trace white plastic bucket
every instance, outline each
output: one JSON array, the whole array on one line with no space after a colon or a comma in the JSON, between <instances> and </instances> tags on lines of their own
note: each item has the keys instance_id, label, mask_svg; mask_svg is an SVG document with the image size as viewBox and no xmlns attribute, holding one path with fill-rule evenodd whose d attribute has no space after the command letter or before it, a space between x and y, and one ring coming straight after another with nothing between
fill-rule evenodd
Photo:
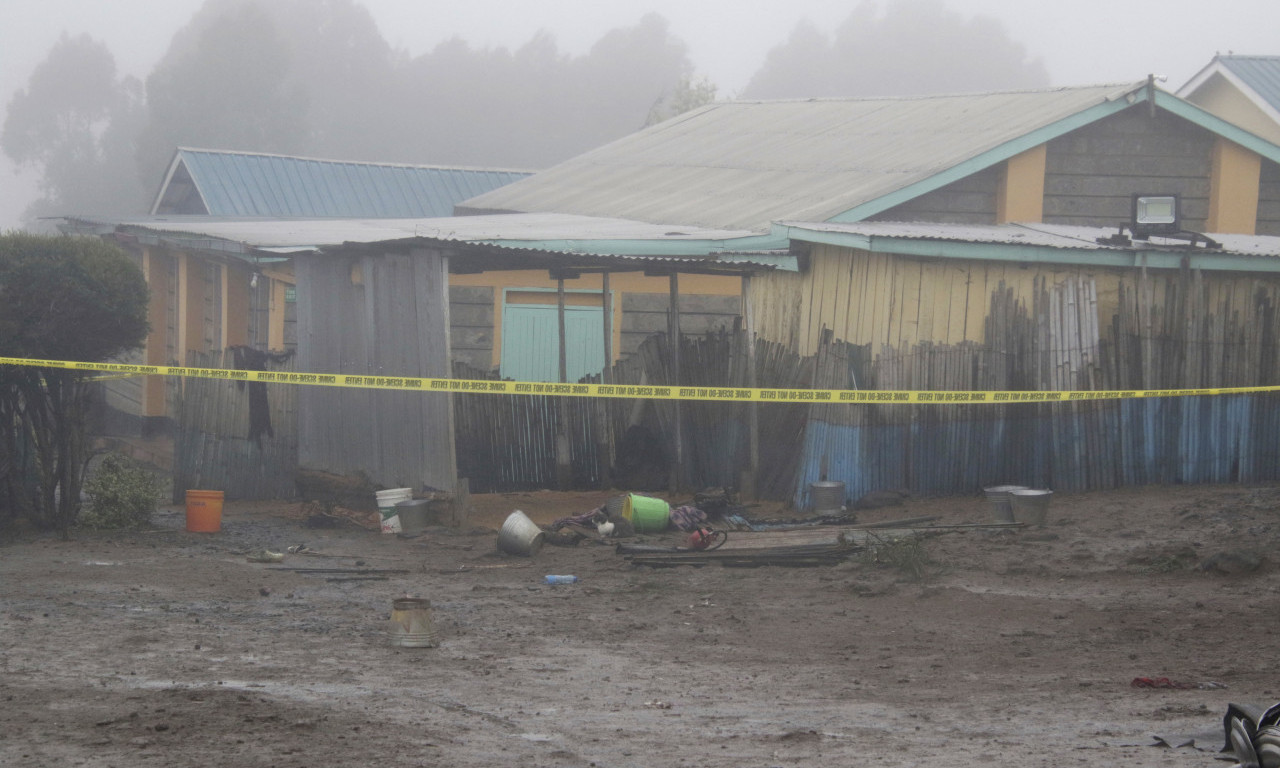
<instances>
[{"instance_id":1,"label":"white plastic bucket","mask_svg":"<svg viewBox=\"0 0 1280 768\"><path fill-rule=\"evenodd\" d=\"M399 488L379 491L375 491L382 533L401 533L401 527L396 505L400 502L412 500L412 488Z\"/></svg>"}]
</instances>

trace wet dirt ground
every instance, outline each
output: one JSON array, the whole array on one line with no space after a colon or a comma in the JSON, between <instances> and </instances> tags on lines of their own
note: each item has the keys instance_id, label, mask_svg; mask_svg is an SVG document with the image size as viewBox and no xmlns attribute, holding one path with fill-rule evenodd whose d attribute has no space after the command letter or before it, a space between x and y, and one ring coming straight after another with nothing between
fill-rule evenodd
<instances>
[{"instance_id":1,"label":"wet dirt ground","mask_svg":"<svg viewBox=\"0 0 1280 768\"><path fill-rule=\"evenodd\" d=\"M187 533L180 507L162 509L149 532L75 532L72 539L9 530L0 544L0 766L199 766L914 766L1215 765L1215 752L1153 746L1153 736L1200 733L1216 750L1227 702L1271 703L1280 698L1280 570L1280 487L1143 488L1054 498L1047 528L950 528L927 536L908 562L889 563L859 554L836 566L649 569L631 565L609 545L547 546L533 559L498 554L495 530L513 508L544 522L594 508L605 495L540 493L477 497L472 527L404 539L354 527L308 529L297 504L228 504L219 534ZM406 595L429 598L438 646L419 650L392 646L386 634L392 599ZM937 524L985 523L991 514L981 498L908 500L904 506L859 513L860 523L937 514ZM247 553L299 544L336 557L290 556L280 566L247 561ZM386 580L329 581L344 574L307 574L283 568L355 568L387 569ZM1167 678L1185 688L1134 688L1135 677ZM575 574L577 584L548 587L544 574Z\"/></svg>"}]
</instances>

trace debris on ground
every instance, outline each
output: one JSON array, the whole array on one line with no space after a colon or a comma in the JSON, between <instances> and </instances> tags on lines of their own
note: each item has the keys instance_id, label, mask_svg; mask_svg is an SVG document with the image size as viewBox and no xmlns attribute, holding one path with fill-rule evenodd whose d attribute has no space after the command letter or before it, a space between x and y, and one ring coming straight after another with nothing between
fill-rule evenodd
<instances>
[{"instance_id":1,"label":"debris on ground","mask_svg":"<svg viewBox=\"0 0 1280 768\"><path fill-rule=\"evenodd\" d=\"M1191 690L1192 689L1206 690L1227 689L1226 685L1219 682L1197 682L1175 681L1165 677L1136 677L1130 683L1131 687L1138 688L1173 689Z\"/></svg>"}]
</instances>

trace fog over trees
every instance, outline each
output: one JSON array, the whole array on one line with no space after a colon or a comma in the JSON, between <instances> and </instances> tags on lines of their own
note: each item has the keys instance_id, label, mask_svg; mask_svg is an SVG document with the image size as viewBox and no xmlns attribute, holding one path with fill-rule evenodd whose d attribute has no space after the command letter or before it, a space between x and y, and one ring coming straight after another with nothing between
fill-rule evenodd
<instances>
[{"instance_id":1,"label":"fog over trees","mask_svg":"<svg viewBox=\"0 0 1280 768\"><path fill-rule=\"evenodd\" d=\"M882 11L877 4L863 1L830 37L807 22L799 25L786 43L774 49L744 90L743 97L765 99L805 97L880 97L1038 88L1049 86L1049 76L1041 60L1030 60L1024 47L1009 38L1000 22L986 17L968 18L947 8L940 0L918 0L912 3L892 4Z\"/></svg>"},{"instance_id":2,"label":"fog over trees","mask_svg":"<svg viewBox=\"0 0 1280 768\"><path fill-rule=\"evenodd\" d=\"M687 46L658 14L645 15L636 25L612 30L581 55L563 53L550 33L538 32L519 48L476 48L456 37L415 58L389 46L360 0L207 0L186 26L175 33L168 50L144 82L118 76L112 52L89 36L60 39L23 88L10 97L0 147L15 163L41 173L41 198L30 205L24 218L79 213L145 213L176 146L293 154L336 159L531 169L545 167L716 99L719 88L694 71ZM804 23L768 55L742 95L751 98L899 95L1044 86L1047 72L993 20L964 17L934 0L887 7L865 1L831 34Z\"/></svg>"},{"instance_id":3,"label":"fog over trees","mask_svg":"<svg viewBox=\"0 0 1280 768\"><path fill-rule=\"evenodd\" d=\"M144 117L142 84L133 78L117 78L115 60L104 45L85 35L73 38L64 35L32 74L27 88L12 95L0 140L0 148L20 167L35 167L41 172L40 187L41 197L30 205L24 215L29 221L74 210L107 213L136 212L142 189L134 164L134 143Z\"/></svg>"}]
</instances>

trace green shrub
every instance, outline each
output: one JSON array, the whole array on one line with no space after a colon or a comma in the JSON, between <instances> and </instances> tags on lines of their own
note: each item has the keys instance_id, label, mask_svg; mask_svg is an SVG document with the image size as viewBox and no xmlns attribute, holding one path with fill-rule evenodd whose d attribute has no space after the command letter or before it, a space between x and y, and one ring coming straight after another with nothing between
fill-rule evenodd
<instances>
[{"instance_id":1,"label":"green shrub","mask_svg":"<svg viewBox=\"0 0 1280 768\"><path fill-rule=\"evenodd\" d=\"M110 453L105 456L99 466L85 482L84 489L90 503L80 513L79 523L85 527L106 529L135 528L147 525L161 498L160 483L154 474L142 465L122 454Z\"/></svg>"},{"instance_id":2,"label":"green shrub","mask_svg":"<svg viewBox=\"0 0 1280 768\"><path fill-rule=\"evenodd\" d=\"M862 560L869 565L886 566L898 571L910 581L923 581L940 574L942 570L929 555L920 537L913 535L898 537L882 538L872 535L868 538Z\"/></svg>"}]
</instances>

